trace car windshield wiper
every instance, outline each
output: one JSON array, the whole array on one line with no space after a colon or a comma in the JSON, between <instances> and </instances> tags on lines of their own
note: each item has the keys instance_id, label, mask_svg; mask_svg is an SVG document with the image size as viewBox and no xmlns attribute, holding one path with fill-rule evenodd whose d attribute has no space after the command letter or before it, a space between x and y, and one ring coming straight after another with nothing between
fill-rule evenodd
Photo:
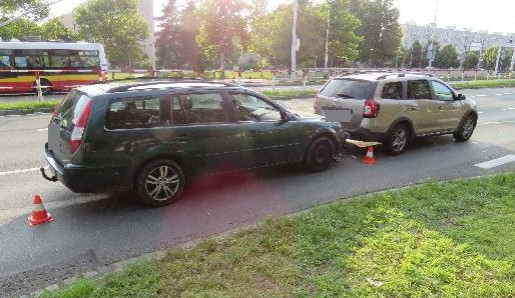
<instances>
[{"instance_id":1,"label":"car windshield wiper","mask_svg":"<svg viewBox=\"0 0 515 298\"><path fill-rule=\"evenodd\" d=\"M354 99L355 97L345 94L341 93L338 93L337 96L341 98L343 98Z\"/></svg>"}]
</instances>

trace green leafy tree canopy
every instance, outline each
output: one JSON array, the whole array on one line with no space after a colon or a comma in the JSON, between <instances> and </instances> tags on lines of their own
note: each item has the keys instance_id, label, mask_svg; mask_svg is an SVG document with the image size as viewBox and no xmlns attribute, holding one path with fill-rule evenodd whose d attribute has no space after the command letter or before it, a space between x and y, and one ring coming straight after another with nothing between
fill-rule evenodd
<instances>
[{"instance_id":1,"label":"green leafy tree canopy","mask_svg":"<svg viewBox=\"0 0 515 298\"><path fill-rule=\"evenodd\" d=\"M437 67L446 69L451 68L457 68L460 66L459 55L458 51L456 49L453 45L445 45L441 50L436 58L435 64Z\"/></svg>"},{"instance_id":2,"label":"green leafy tree canopy","mask_svg":"<svg viewBox=\"0 0 515 298\"><path fill-rule=\"evenodd\" d=\"M106 50L106 54L111 64L119 66L129 66L132 64L143 64L145 61L145 55L142 49L142 43L148 36L148 27L144 19L139 15L138 8L138 0L90 0L76 8L74 16L78 30L78 34L80 38L90 42L97 42L104 45Z\"/></svg>"}]
</instances>

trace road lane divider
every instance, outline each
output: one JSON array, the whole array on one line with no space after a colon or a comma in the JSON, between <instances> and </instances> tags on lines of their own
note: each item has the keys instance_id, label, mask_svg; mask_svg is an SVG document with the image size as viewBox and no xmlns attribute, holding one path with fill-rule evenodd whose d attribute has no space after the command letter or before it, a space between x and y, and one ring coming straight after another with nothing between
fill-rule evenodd
<instances>
[{"instance_id":1,"label":"road lane divider","mask_svg":"<svg viewBox=\"0 0 515 298\"><path fill-rule=\"evenodd\" d=\"M476 164L475 166L480 168L483 169L490 169L504 165L510 163L515 162L515 155L506 155L506 156L495 159L488 161Z\"/></svg>"},{"instance_id":2,"label":"road lane divider","mask_svg":"<svg viewBox=\"0 0 515 298\"><path fill-rule=\"evenodd\" d=\"M32 168L16 170L0 172L0 176L10 175L15 174L31 172L35 171L39 171L40 167L36 167L38 168Z\"/></svg>"}]
</instances>

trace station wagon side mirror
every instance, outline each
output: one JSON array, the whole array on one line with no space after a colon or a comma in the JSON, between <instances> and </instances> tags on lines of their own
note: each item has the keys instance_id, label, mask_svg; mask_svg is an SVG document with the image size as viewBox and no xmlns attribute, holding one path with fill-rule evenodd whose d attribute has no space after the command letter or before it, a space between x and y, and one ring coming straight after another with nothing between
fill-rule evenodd
<instances>
[{"instance_id":1,"label":"station wagon side mirror","mask_svg":"<svg viewBox=\"0 0 515 298\"><path fill-rule=\"evenodd\" d=\"M280 113L281 120L280 121L281 124L285 123L289 121L290 121L290 114L287 112L283 110L281 110Z\"/></svg>"}]
</instances>

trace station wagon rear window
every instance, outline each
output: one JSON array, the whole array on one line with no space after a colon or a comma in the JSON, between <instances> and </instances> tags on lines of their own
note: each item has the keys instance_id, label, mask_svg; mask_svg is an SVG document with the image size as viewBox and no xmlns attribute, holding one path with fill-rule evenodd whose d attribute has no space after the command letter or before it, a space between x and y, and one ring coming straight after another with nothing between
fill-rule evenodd
<instances>
[{"instance_id":1,"label":"station wagon rear window","mask_svg":"<svg viewBox=\"0 0 515 298\"><path fill-rule=\"evenodd\" d=\"M169 105L169 101L167 98L159 97L150 97L148 98L139 98L119 100L111 103L108 110L106 118L106 128L111 129L145 128L167 126L170 122L170 116L169 109L164 109L161 107Z\"/></svg>"}]
</instances>

